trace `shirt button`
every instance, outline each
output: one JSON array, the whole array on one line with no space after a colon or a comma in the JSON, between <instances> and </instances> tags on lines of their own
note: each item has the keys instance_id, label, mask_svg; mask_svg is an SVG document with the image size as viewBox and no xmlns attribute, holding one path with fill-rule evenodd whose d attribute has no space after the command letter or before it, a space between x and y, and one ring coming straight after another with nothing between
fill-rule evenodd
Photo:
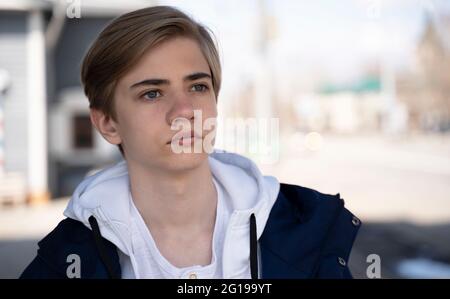
<instances>
[{"instance_id":1,"label":"shirt button","mask_svg":"<svg viewBox=\"0 0 450 299\"><path fill-rule=\"evenodd\" d=\"M360 221L357 217L353 216L352 223L354 226L359 226L360 225Z\"/></svg>"},{"instance_id":2,"label":"shirt button","mask_svg":"<svg viewBox=\"0 0 450 299\"><path fill-rule=\"evenodd\" d=\"M346 266L346 262L342 257L338 257L338 261L340 265L345 266Z\"/></svg>"},{"instance_id":3,"label":"shirt button","mask_svg":"<svg viewBox=\"0 0 450 299\"><path fill-rule=\"evenodd\" d=\"M190 275L189 273L189 279L197 279L197 275L195 273L191 273Z\"/></svg>"}]
</instances>

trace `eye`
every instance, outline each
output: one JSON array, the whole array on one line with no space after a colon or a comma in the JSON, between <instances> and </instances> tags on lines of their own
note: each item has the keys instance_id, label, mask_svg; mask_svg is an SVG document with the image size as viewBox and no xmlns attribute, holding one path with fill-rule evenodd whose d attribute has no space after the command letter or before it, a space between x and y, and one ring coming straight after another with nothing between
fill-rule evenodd
<instances>
[{"instance_id":1,"label":"eye","mask_svg":"<svg viewBox=\"0 0 450 299\"><path fill-rule=\"evenodd\" d=\"M153 90L145 92L142 96L143 97L146 99L154 100L155 99L161 96L161 94L159 90Z\"/></svg>"},{"instance_id":2,"label":"eye","mask_svg":"<svg viewBox=\"0 0 450 299\"><path fill-rule=\"evenodd\" d=\"M196 84L192 86L191 91L202 92L204 92L208 90L210 88L207 85L203 84Z\"/></svg>"}]
</instances>

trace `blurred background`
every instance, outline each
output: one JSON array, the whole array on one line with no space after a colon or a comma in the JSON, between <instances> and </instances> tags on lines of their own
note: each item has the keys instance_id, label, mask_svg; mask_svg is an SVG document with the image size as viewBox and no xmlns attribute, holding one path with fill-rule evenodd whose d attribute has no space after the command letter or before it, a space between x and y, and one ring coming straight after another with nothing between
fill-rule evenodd
<instances>
[{"instance_id":1,"label":"blurred background","mask_svg":"<svg viewBox=\"0 0 450 299\"><path fill-rule=\"evenodd\" d=\"M75 187L90 172L121 160L119 150L105 141L90 125L88 103L83 93L79 78L81 61L90 44L106 24L120 14L150 5L173 5L183 10L211 29L217 37L223 68L223 85L219 98L219 112L222 118L278 118L279 132L274 143L277 158L267 163L245 149L237 150L221 142L227 137L218 135L218 147L239 152L254 158L265 174L276 176L282 182L297 184L331 194L340 193L349 209L363 222L350 259L350 268L356 278L367 278L368 256L376 253L381 262L381 278L450 278L450 2L446 0L346 0L338 1L256 0L128 1L68 0L0 0L0 278L16 278L36 254L37 244L64 217L62 213Z\"/></svg>"}]
</instances>

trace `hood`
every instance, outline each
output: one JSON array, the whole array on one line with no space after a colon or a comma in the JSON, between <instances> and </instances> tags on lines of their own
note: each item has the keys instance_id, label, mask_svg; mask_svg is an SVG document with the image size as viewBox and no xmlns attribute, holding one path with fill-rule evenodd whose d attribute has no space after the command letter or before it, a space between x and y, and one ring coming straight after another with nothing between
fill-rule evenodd
<instances>
[{"instance_id":1,"label":"hood","mask_svg":"<svg viewBox=\"0 0 450 299\"><path fill-rule=\"evenodd\" d=\"M87 227L92 229L89 220L89 216L94 216L98 223L102 236L114 244L124 253L130 257L133 265L135 264L131 242L130 223L131 225L129 179L126 161L124 160L114 165L85 178L77 187L64 212L65 216L81 222ZM212 174L218 184L220 184L230 200L226 202L233 211L229 226L241 228L250 226L250 216L254 213L256 220L257 239L261 236L273 205L278 196L280 185L276 178L269 176L263 176L253 161L243 156L219 150L215 150L208 158ZM224 259L232 259L234 254L233 247L238 249L242 246L230 246L229 250L224 251ZM227 270L225 263L224 272L231 271L231 267Z\"/></svg>"}]
</instances>

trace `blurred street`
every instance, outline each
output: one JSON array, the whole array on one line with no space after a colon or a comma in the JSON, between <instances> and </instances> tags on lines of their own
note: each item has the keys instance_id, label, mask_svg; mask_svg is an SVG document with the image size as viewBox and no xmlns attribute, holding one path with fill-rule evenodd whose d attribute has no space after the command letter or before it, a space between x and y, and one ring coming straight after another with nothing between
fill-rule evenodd
<instances>
[{"instance_id":1,"label":"blurred street","mask_svg":"<svg viewBox=\"0 0 450 299\"><path fill-rule=\"evenodd\" d=\"M278 164L273 167L263 167L266 173L274 174L280 181L297 184L331 194L339 193L345 200L347 207L362 219L377 221L403 220L419 223L437 223L450 221L450 135L412 135L408 137L383 137L375 135L344 137L324 135L318 151L310 151L305 148L305 136L301 135L280 142L287 147Z\"/></svg>"},{"instance_id":2,"label":"blurred street","mask_svg":"<svg viewBox=\"0 0 450 299\"><path fill-rule=\"evenodd\" d=\"M51 203L45 205L28 207L24 206L16 207L6 207L0 210L0 278L17 278L36 254L37 246L37 242L52 230L64 217L62 214L68 201L67 198L53 200Z\"/></svg>"}]
</instances>

